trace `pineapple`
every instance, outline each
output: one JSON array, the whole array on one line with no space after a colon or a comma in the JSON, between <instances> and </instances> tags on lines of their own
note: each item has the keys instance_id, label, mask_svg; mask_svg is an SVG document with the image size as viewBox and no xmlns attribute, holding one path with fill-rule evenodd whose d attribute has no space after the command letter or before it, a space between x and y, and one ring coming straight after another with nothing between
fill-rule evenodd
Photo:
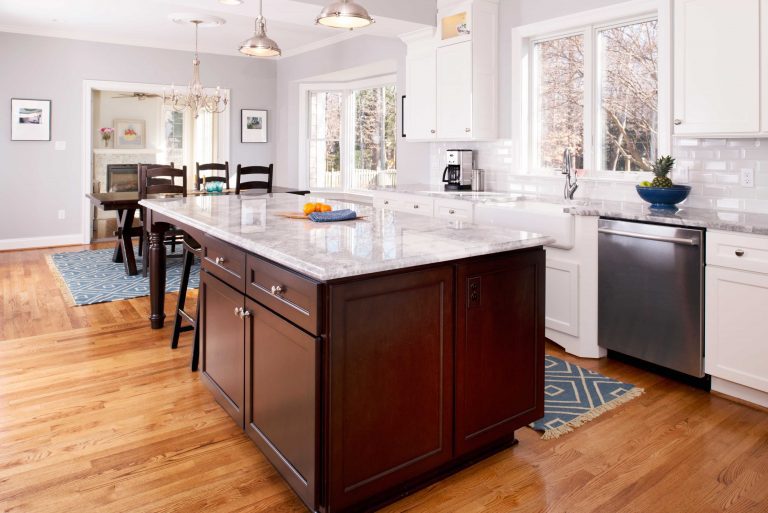
<instances>
[{"instance_id":1,"label":"pineapple","mask_svg":"<svg viewBox=\"0 0 768 513\"><path fill-rule=\"evenodd\" d=\"M670 156L665 156L656 160L652 168L655 177L651 183L651 187L668 188L673 187L673 183L668 174L671 172L675 162L675 159Z\"/></svg>"}]
</instances>

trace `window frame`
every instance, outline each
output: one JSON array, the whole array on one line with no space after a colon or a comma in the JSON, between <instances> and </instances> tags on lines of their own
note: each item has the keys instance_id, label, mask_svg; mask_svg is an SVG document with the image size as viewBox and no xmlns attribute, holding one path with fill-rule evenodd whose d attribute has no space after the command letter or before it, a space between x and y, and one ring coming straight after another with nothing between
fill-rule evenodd
<instances>
[{"instance_id":1,"label":"window frame","mask_svg":"<svg viewBox=\"0 0 768 513\"><path fill-rule=\"evenodd\" d=\"M395 87L396 97L398 93L397 74L387 74L370 78L346 82L320 82L300 84L299 91L300 98L299 119L299 188L303 189L340 191L351 190L352 179L355 166L354 139L354 94L356 90L390 86ZM324 91L336 91L342 93L342 132L340 136L340 147L341 189L320 189L311 187L309 173L309 145L310 135L309 112L309 96L311 92L321 92ZM395 109L399 109L396 101Z\"/></svg>"},{"instance_id":2,"label":"window frame","mask_svg":"<svg viewBox=\"0 0 768 513\"><path fill-rule=\"evenodd\" d=\"M597 109L600 99L597 39L600 31L611 28L656 19L657 23L658 79L658 92L657 149L658 155L669 154L672 146L672 122L671 99L672 84L671 57L671 17L673 0L638 0L517 27L512 30L512 136L518 139L515 162L525 175L556 176L560 174L560 169L539 168L535 158L537 154L534 122L536 122L534 90L534 56L533 47L535 43L579 34L584 37L584 177L588 179L619 181L635 181L649 177L653 173L642 171L613 171L597 169L601 147L597 123L600 117Z\"/></svg>"}]
</instances>

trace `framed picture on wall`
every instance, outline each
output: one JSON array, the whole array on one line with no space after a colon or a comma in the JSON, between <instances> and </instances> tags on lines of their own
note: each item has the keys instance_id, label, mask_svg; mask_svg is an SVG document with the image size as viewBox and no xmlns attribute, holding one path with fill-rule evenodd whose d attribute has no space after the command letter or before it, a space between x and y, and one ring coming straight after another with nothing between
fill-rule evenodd
<instances>
[{"instance_id":1,"label":"framed picture on wall","mask_svg":"<svg viewBox=\"0 0 768 513\"><path fill-rule=\"evenodd\" d=\"M144 120L114 120L114 149L144 149L146 145L146 132Z\"/></svg>"},{"instance_id":2,"label":"framed picture on wall","mask_svg":"<svg viewBox=\"0 0 768 513\"><path fill-rule=\"evenodd\" d=\"M241 109L241 143L266 143L268 140L268 110Z\"/></svg>"},{"instance_id":3,"label":"framed picture on wall","mask_svg":"<svg viewBox=\"0 0 768 513\"><path fill-rule=\"evenodd\" d=\"M42 100L11 98L11 141L51 141L51 100Z\"/></svg>"}]
</instances>

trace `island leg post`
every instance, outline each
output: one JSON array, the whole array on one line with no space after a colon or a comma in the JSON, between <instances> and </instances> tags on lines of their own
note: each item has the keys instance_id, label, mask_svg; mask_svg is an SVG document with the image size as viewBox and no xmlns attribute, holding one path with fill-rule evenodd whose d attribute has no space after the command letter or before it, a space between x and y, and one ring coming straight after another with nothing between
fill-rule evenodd
<instances>
[{"instance_id":1,"label":"island leg post","mask_svg":"<svg viewBox=\"0 0 768 513\"><path fill-rule=\"evenodd\" d=\"M163 242L165 233L167 226L165 223L152 223L149 235L149 246L150 300L151 306L150 319L152 329L159 329L163 327L165 316L164 309L164 305L166 282L166 249Z\"/></svg>"}]
</instances>

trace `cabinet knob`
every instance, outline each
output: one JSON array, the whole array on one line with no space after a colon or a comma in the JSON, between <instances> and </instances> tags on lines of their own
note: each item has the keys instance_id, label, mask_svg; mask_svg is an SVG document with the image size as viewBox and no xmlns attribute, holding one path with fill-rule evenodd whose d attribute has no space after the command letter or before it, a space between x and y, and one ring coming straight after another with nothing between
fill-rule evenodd
<instances>
[{"instance_id":1,"label":"cabinet knob","mask_svg":"<svg viewBox=\"0 0 768 513\"><path fill-rule=\"evenodd\" d=\"M235 307L234 310L234 315L236 316L240 316L241 307Z\"/></svg>"},{"instance_id":2,"label":"cabinet knob","mask_svg":"<svg viewBox=\"0 0 768 513\"><path fill-rule=\"evenodd\" d=\"M389 203L388 199L387 201L386 199L384 202L384 205L388 205Z\"/></svg>"},{"instance_id":3,"label":"cabinet knob","mask_svg":"<svg viewBox=\"0 0 768 513\"><path fill-rule=\"evenodd\" d=\"M251 312L242 308L241 308L239 313L239 317L242 319L244 319L251 316L252 315Z\"/></svg>"},{"instance_id":4,"label":"cabinet knob","mask_svg":"<svg viewBox=\"0 0 768 513\"><path fill-rule=\"evenodd\" d=\"M418 204L414 204L413 207L414 209L418 209L419 207L419 205Z\"/></svg>"},{"instance_id":5,"label":"cabinet knob","mask_svg":"<svg viewBox=\"0 0 768 513\"><path fill-rule=\"evenodd\" d=\"M450 209L449 212L449 214L453 215L454 213L455 215L455 211L454 209Z\"/></svg>"},{"instance_id":6,"label":"cabinet knob","mask_svg":"<svg viewBox=\"0 0 768 513\"><path fill-rule=\"evenodd\" d=\"M435 129L431 129L430 132L430 133L435 134L436 132L436 130Z\"/></svg>"},{"instance_id":7,"label":"cabinet knob","mask_svg":"<svg viewBox=\"0 0 768 513\"><path fill-rule=\"evenodd\" d=\"M471 129L470 128L466 128L465 131L467 133L471 132Z\"/></svg>"},{"instance_id":8,"label":"cabinet knob","mask_svg":"<svg viewBox=\"0 0 768 513\"><path fill-rule=\"evenodd\" d=\"M674 125L678 126L682 124L684 122L680 119L674 119Z\"/></svg>"},{"instance_id":9,"label":"cabinet knob","mask_svg":"<svg viewBox=\"0 0 768 513\"><path fill-rule=\"evenodd\" d=\"M283 287L280 285L275 285L271 287L271 293L276 296L281 296L284 291Z\"/></svg>"},{"instance_id":10,"label":"cabinet knob","mask_svg":"<svg viewBox=\"0 0 768 513\"><path fill-rule=\"evenodd\" d=\"M215 260L215 264L220 265L224 264L226 260L225 259L224 257L216 257Z\"/></svg>"},{"instance_id":11,"label":"cabinet knob","mask_svg":"<svg viewBox=\"0 0 768 513\"><path fill-rule=\"evenodd\" d=\"M735 255L738 257L740 257L744 256L745 252L743 249L738 249L735 251Z\"/></svg>"}]
</instances>

